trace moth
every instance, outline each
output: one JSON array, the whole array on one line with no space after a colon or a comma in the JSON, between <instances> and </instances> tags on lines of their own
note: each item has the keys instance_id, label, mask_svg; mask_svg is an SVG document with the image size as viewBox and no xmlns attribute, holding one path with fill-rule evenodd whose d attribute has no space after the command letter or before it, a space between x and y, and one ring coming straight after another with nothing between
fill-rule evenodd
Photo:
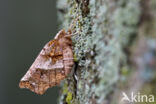
<instances>
[{"instance_id":1,"label":"moth","mask_svg":"<svg viewBox=\"0 0 156 104\"><path fill-rule=\"evenodd\" d=\"M74 63L73 59L72 42L71 38L72 34L71 30L68 30L67 32L64 30L62 30L58 32L59 33L55 36L54 40L52 40L45 45L33 63L30 68L21 80L19 84L20 89L21 88L25 88L29 89L34 92L41 95L49 88L54 86L60 84L61 81L67 77L67 76L71 71L72 67Z\"/></svg>"}]
</instances>

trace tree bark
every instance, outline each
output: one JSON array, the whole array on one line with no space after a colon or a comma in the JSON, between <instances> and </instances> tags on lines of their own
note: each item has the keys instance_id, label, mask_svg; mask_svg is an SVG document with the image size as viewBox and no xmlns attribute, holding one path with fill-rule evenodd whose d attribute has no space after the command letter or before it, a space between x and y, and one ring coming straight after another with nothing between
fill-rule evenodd
<instances>
[{"instance_id":1,"label":"tree bark","mask_svg":"<svg viewBox=\"0 0 156 104\"><path fill-rule=\"evenodd\" d=\"M140 47L149 47L151 40L155 41L156 36L155 35L156 20L154 12L156 8L153 7L156 5L156 0L92 0L57 0L58 16L59 24L60 29L64 28L65 30L71 29L73 33L72 39L73 43L73 50L74 54L75 66L73 69L73 74L69 75L62 85L62 90L60 93L59 103L62 104L119 104L121 99L121 95L122 91L130 92L136 90L136 92L140 89L142 89L142 85L146 84L147 86L146 78L144 79L141 75L144 69L144 65L150 62L145 62L139 63L138 59L143 60L147 60L145 59L141 58L145 56L146 52L148 53L150 49L143 49ZM150 79L151 82L155 79Z\"/></svg>"}]
</instances>

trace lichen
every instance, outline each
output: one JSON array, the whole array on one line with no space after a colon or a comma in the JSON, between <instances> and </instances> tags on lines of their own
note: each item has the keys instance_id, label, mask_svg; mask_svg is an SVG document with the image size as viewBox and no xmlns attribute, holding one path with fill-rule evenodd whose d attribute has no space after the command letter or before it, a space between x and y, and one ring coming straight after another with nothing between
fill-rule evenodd
<instances>
[{"instance_id":1,"label":"lichen","mask_svg":"<svg viewBox=\"0 0 156 104\"><path fill-rule=\"evenodd\" d=\"M82 15L82 11L79 4L73 0L69 0L65 2L63 6L59 4L63 1L62 0L58 0L58 8L66 8L66 13L60 13L59 21L63 21L61 27L68 29L72 23L73 38L72 36L73 44L73 50L78 62L78 66L76 70L77 77L76 88L72 90L74 93L76 89L77 95L71 97L76 101L81 104L91 104L94 102L100 104L105 101L106 96L113 90L113 85L116 84L119 77L118 73L120 68L120 62L126 63L126 58L124 52L123 54L123 49L128 43L131 35L135 33L136 31L138 20L140 15L139 0L117 0L119 1L111 0L102 0L98 1L94 0L90 0L89 9L90 12L85 16ZM70 87L70 85L67 86Z\"/></svg>"},{"instance_id":2,"label":"lichen","mask_svg":"<svg viewBox=\"0 0 156 104\"><path fill-rule=\"evenodd\" d=\"M71 104L72 98L72 93L68 92L67 95L66 100L67 104Z\"/></svg>"},{"instance_id":3,"label":"lichen","mask_svg":"<svg viewBox=\"0 0 156 104\"><path fill-rule=\"evenodd\" d=\"M77 103L76 103L75 94L74 90L75 88L74 84L73 79L69 77L69 78L66 79L63 85L62 90L62 95L59 100L60 102L60 104L65 104L63 103L68 104L79 104Z\"/></svg>"},{"instance_id":4,"label":"lichen","mask_svg":"<svg viewBox=\"0 0 156 104\"><path fill-rule=\"evenodd\" d=\"M118 4L119 6L114 13L113 19L114 21L114 27L113 34L115 34L119 37L118 40L122 43L120 44L126 46L128 44L130 35L134 35L132 34L135 33L137 29L137 24L140 18L141 8L140 10L139 1L141 0L129 0L125 2L125 0L120 0L119 4ZM125 6L122 6L123 5ZM120 38L121 37L123 38Z\"/></svg>"}]
</instances>

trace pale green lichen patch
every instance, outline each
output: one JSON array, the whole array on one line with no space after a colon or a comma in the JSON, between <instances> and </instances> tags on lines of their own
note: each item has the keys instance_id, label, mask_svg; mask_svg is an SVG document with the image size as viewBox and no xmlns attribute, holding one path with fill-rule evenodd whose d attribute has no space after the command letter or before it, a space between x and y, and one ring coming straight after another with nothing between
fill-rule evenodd
<instances>
[{"instance_id":1,"label":"pale green lichen patch","mask_svg":"<svg viewBox=\"0 0 156 104\"><path fill-rule=\"evenodd\" d=\"M78 63L77 72L77 82L72 82L77 84L75 89L72 90L72 94L76 89L76 96L72 96L67 92L68 97L66 97L66 101L71 99L81 104L91 104L95 102L98 104L105 101L105 97L112 91L114 83L115 85L119 77L120 62L126 60L125 54L123 53L123 49L127 44L131 35L135 33L137 27L138 19L140 15L139 0L101 0L99 1L95 0L91 0L89 5L90 13L85 16L82 15L82 12L79 4L78 4L73 0L68 0L61 8L67 8L67 12L60 15L63 16L58 18L62 23L63 28L69 29L69 28L72 23L72 27L73 37L72 36L73 43L73 47L74 53ZM62 0L58 0L58 5L60 8L59 4ZM70 83L67 87L71 87Z\"/></svg>"}]
</instances>

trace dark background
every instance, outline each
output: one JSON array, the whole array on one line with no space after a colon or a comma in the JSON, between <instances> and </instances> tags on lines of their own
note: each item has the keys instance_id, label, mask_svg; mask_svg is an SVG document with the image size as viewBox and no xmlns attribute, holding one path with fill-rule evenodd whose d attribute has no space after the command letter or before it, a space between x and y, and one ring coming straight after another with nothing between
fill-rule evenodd
<instances>
[{"instance_id":1,"label":"dark background","mask_svg":"<svg viewBox=\"0 0 156 104\"><path fill-rule=\"evenodd\" d=\"M30 90L23 89L23 90L18 87L19 82L20 80L26 72L42 48L49 40L53 39L54 36L57 32L57 26L56 5L56 1L54 0L0 0L0 104L56 104L57 99L59 91L57 87L52 88L47 91L44 95L38 95L29 91Z\"/></svg>"}]
</instances>

